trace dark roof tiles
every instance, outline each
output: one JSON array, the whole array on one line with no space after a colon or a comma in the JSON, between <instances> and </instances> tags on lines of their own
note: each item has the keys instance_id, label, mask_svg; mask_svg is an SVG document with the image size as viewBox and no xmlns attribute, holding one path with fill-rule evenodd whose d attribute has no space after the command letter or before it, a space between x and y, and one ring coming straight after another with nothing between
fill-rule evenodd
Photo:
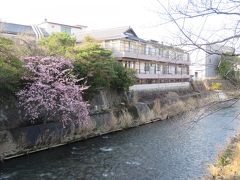
<instances>
[{"instance_id":1,"label":"dark roof tiles","mask_svg":"<svg viewBox=\"0 0 240 180\"><path fill-rule=\"evenodd\" d=\"M107 29L93 30L87 31L83 31L83 32L76 35L77 39L78 42L82 42L86 36L89 36L94 38L98 40L107 40L120 39L125 38L134 40L139 41L144 41L143 39L139 38L138 37L131 27L125 26L123 27L111 28Z\"/></svg>"}]
</instances>

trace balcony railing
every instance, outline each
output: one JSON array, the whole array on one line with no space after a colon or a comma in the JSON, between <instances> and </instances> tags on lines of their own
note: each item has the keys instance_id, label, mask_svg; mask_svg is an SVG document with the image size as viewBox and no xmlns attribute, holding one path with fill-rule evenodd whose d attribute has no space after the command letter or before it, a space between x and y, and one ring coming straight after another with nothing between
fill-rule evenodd
<instances>
[{"instance_id":1,"label":"balcony railing","mask_svg":"<svg viewBox=\"0 0 240 180\"><path fill-rule=\"evenodd\" d=\"M182 56L180 56L176 55L171 57L169 53L165 53L162 51L156 51L154 52L150 50L148 51L145 50L147 49L139 48L133 48L127 49L129 48L111 47L106 47L107 49L111 49L116 57L125 57L139 59L154 61L168 62L180 64L190 64L190 62L187 54L183 54L182 52ZM186 56L188 57L184 57L184 55Z\"/></svg>"},{"instance_id":2,"label":"balcony railing","mask_svg":"<svg viewBox=\"0 0 240 180\"><path fill-rule=\"evenodd\" d=\"M183 79L187 78L186 79L190 77L189 75L185 74L180 74L182 75L178 74L173 75L171 74L136 74L136 77L140 79Z\"/></svg>"}]
</instances>

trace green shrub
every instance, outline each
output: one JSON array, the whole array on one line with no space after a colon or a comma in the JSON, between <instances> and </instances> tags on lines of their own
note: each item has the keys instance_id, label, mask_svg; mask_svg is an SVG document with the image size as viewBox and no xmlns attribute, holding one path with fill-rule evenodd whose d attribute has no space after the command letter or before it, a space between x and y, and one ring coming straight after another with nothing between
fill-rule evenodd
<instances>
[{"instance_id":1,"label":"green shrub","mask_svg":"<svg viewBox=\"0 0 240 180\"><path fill-rule=\"evenodd\" d=\"M76 43L76 39L75 37L68 34L64 32L60 32L62 33L53 33L51 36L43 38L39 43L48 53L48 55L53 55L53 56L57 55L64 56L66 57L69 52L72 51L72 50Z\"/></svg>"},{"instance_id":2,"label":"green shrub","mask_svg":"<svg viewBox=\"0 0 240 180\"><path fill-rule=\"evenodd\" d=\"M127 69L123 67L123 65L116 60L113 64L114 74L114 75L111 80L110 85L111 88L113 89L124 90L128 90L129 88L129 86L133 85L135 80L135 76L136 72L135 71L131 69Z\"/></svg>"},{"instance_id":3,"label":"green shrub","mask_svg":"<svg viewBox=\"0 0 240 180\"><path fill-rule=\"evenodd\" d=\"M14 46L14 42L10 39L4 37L0 37L0 57L3 59L8 59L14 56L15 52Z\"/></svg>"},{"instance_id":4,"label":"green shrub","mask_svg":"<svg viewBox=\"0 0 240 180\"><path fill-rule=\"evenodd\" d=\"M0 37L0 91L3 92L13 92L18 90L22 85L22 78L26 72L25 68L23 68L23 64L17 57L15 53L15 51L14 42L11 40L6 38Z\"/></svg>"},{"instance_id":5,"label":"green shrub","mask_svg":"<svg viewBox=\"0 0 240 180\"><path fill-rule=\"evenodd\" d=\"M226 55L222 55L220 63L220 66L218 67L218 71L222 78L227 79L235 83L239 84L240 82L240 74L239 70L236 69L236 64L237 66L240 62L240 58L237 56Z\"/></svg>"},{"instance_id":6,"label":"green shrub","mask_svg":"<svg viewBox=\"0 0 240 180\"><path fill-rule=\"evenodd\" d=\"M87 83L90 87L87 91L93 92L99 88L109 88L117 90L128 90L129 86L133 84L135 79L135 72L132 70L124 68L121 63L118 62L112 55L112 51L104 49L95 41L90 38L89 37L86 41L79 46L76 46L74 50L75 53L73 58L75 59L75 73L81 78L86 77Z\"/></svg>"},{"instance_id":7,"label":"green shrub","mask_svg":"<svg viewBox=\"0 0 240 180\"><path fill-rule=\"evenodd\" d=\"M222 84L220 83L212 83L211 85L211 89L214 90L218 90L222 89Z\"/></svg>"}]
</instances>

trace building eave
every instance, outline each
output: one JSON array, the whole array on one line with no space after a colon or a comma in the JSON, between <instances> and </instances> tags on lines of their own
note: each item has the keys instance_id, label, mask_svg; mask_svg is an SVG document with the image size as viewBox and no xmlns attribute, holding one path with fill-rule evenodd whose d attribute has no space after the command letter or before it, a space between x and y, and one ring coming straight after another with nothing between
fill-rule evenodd
<instances>
[{"instance_id":1,"label":"building eave","mask_svg":"<svg viewBox=\"0 0 240 180\"><path fill-rule=\"evenodd\" d=\"M86 28L89 26L79 25L69 25L60 23L45 21L47 22L43 22L37 25L41 25L47 23L56 25L65 26L76 28Z\"/></svg>"}]
</instances>

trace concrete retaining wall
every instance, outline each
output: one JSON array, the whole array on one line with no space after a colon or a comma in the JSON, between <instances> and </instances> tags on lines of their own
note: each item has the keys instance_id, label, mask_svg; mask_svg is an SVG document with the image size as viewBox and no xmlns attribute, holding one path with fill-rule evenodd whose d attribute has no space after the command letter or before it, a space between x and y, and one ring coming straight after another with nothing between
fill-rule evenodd
<instances>
[{"instance_id":1,"label":"concrete retaining wall","mask_svg":"<svg viewBox=\"0 0 240 180\"><path fill-rule=\"evenodd\" d=\"M161 92L152 94L148 92L147 94L151 95L151 99L138 95L138 100L134 101L125 93L119 95L119 93L114 93L110 91L100 91L92 101L92 102L97 103L92 107L91 114L91 121L89 127L85 128L77 127L73 125L63 128L62 124L57 119L53 122L35 124L27 123L21 119L21 111L17 110L15 104L11 107L8 102L6 105L1 104L1 108L0 125L2 126L0 129L0 159L6 159L57 146L99 135L151 122L158 120L163 120L189 110L219 100L219 96L215 93L193 94L188 94L187 90L184 95L182 90L180 94L176 92ZM97 110L93 110L95 106L98 106ZM10 101L14 101L14 97L13 99Z\"/></svg>"}]
</instances>

